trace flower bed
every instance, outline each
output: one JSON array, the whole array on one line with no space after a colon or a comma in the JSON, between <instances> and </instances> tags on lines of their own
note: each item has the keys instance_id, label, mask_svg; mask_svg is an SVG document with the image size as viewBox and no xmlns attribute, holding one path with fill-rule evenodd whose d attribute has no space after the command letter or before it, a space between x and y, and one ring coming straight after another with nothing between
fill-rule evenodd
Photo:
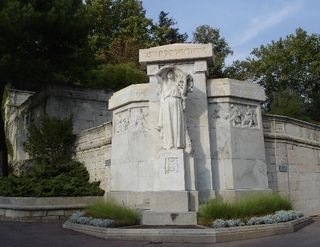
<instances>
[{"instance_id":1,"label":"flower bed","mask_svg":"<svg viewBox=\"0 0 320 247\"><path fill-rule=\"evenodd\" d=\"M68 220L69 222L79 224L89 225L108 228L111 227L127 226L139 224L141 216L140 213L133 209L120 205L119 204L109 200L110 201L97 201L87 206L84 210L84 212L77 212L72 215Z\"/></svg>"},{"instance_id":2,"label":"flower bed","mask_svg":"<svg viewBox=\"0 0 320 247\"><path fill-rule=\"evenodd\" d=\"M99 219L91 217L86 217L84 212L76 212L67 220L72 223L89 225L101 227L112 227L114 223L114 221L109 219Z\"/></svg>"},{"instance_id":3,"label":"flower bed","mask_svg":"<svg viewBox=\"0 0 320 247\"><path fill-rule=\"evenodd\" d=\"M213 223L211 227L216 228L232 227L243 226L267 224L272 224L285 222L297 219L303 216L304 215L300 212L292 210L284 211L286 210L279 210L281 211L276 211L275 214L269 214L264 216L256 217L251 217L249 220L245 221L238 219L232 219L228 220L220 219L216 219Z\"/></svg>"}]
</instances>

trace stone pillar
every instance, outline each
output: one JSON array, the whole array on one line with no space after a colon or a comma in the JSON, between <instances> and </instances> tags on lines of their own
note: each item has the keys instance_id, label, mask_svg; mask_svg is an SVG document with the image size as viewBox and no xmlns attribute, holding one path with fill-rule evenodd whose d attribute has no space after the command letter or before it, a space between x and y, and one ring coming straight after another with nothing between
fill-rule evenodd
<instances>
[{"instance_id":1,"label":"stone pillar","mask_svg":"<svg viewBox=\"0 0 320 247\"><path fill-rule=\"evenodd\" d=\"M209 108L211 150L213 158L213 178L216 191L218 195L225 199L234 199L244 194L254 192L270 192L268 185L263 132L260 103L265 100L265 94L263 89L256 84L224 78L226 79L219 79L209 80L207 85Z\"/></svg>"},{"instance_id":2,"label":"stone pillar","mask_svg":"<svg viewBox=\"0 0 320 247\"><path fill-rule=\"evenodd\" d=\"M158 123L159 101L159 96L156 94L159 83L156 75L164 66L173 66L192 76L194 83L193 92L189 93L185 103L186 121L192 149L191 155L184 153L185 181L185 189L189 191L199 191L199 198L201 202L216 197L213 188L211 155L209 135L208 109L207 94L207 64L213 62L213 53L211 44L173 44L147 49L140 50L139 58L142 65L146 66L150 81L150 102L149 100L150 112L153 113L150 120L155 127ZM159 133L153 131L153 140L159 140ZM160 181L163 187L165 184ZM165 165L160 163L160 167Z\"/></svg>"}]
</instances>

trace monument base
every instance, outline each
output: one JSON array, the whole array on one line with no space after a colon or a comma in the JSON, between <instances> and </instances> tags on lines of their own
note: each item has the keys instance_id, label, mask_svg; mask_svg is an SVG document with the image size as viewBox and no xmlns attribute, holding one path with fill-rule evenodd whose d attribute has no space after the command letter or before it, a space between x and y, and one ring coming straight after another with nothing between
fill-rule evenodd
<instances>
[{"instance_id":1,"label":"monument base","mask_svg":"<svg viewBox=\"0 0 320 247\"><path fill-rule=\"evenodd\" d=\"M142 224L145 225L196 225L197 223L197 213L193 211L194 212L171 212L173 213L165 212L145 211L144 211L142 215Z\"/></svg>"},{"instance_id":2,"label":"monument base","mask_svg":"<svg viewBox=\"0 0 320 247\"><path fill-rule=\"evenodd\" d=\"M123 205L141 210L148 210L158 212L183 212L194 211L198 210L198 191L147 191L143 192L127 191L111 191L106 194L107 199L111 199Z\"/></svg>"}]
</instances>

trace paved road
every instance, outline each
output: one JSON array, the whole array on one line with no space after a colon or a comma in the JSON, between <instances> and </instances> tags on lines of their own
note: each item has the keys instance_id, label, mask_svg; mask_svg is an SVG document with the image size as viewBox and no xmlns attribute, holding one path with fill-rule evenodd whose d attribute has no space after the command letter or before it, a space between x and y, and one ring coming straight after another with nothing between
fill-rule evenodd
<instances>
[{"instance_id":1,"label":"paved road","mask_svg":"<svg viewBox=\"0 0 320 247\"><path fill-rule=\"evenodd\" d=\"M28 223L8 222L0 221L0 247L79 247L83 246L92 247L126 247L130 246L139 247L178 247L182 246L189 247L208 247L212 245L204 244L173 244L155 243L136 241L109 241L89 236L61 228L62 223ZM275 247L320 247L320 219L316 219L315 223L308 226L295 233L257 239L218 244L214 245L216 247Z\"/></svg>"}]
</instances>

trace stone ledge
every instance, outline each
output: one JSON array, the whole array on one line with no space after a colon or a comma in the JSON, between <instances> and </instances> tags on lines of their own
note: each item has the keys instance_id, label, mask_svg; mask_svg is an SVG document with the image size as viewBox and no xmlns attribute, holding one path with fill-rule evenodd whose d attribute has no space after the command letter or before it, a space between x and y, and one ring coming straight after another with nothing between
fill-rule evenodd
<instances>
[{"instance_id":1,"label":"stone ledge","mask_svg":"<svg viewBox=\"0 0 320 247\"><path fill-rule=\"evenodd\" d=\"M312 218L308 217L302 217L302 218L284 223L265 225L248 226L228 228L216 229L207 228L203 229L135 229L113 228L103 228L85 225L75 224L66 221L63 226L64 228L105 239L112 240L134 240L147 241L168 242L191 243L217 243L248 239L264 237L281 234L290 233L294 232L313 222Z\"/></svg>"},{"instance_id":2,"label":"stone ledge","mask_svg":"<svg viewBox=\"0 0 320 247\"><path fill-rule=\"evenodd\" d=\"M297 143L304 144L310 146L312 146L318 148L320 147L320 142L318 141L314 141L297 137L288 135L289 134L283 134L267 132L264 132L264 136L265 140L268 139L273 139L286 141L291 142L295 144Z\"/></svg>"},{"instance_id":3,"label":"stone ledge","mask_svg":"<svg viewBox=\"0 0 320 247\"><path fill-rule=\"evenodd\" d=\"M29 211L48 210L70 209L80 209L84 208L89 204L80 204L62 205L34 205L36 206L30 205L16 205L0 204L0 209L7 209L18 210Z\"/></svg>"},{"instance_id":4,"label":"stone ledge","mask_svg":"<svg viewBox=\"0 0 320 247\"><path fill-rule=\"evenodd\" d=\"M131 103L140 102L147 102L149 99L149 94L150 84L148 83L144 83L142 84L133 84L114 93L110 99L109 100L109 110L114 110L120 107Z\"/></svg>"},{"instance_id":5,"label":"stone ledge","mask_svg":"<svg viewBox=\"0 0 320 247\"><path fill-rule=\"evenodd\" d=\"M242 81L228 78L220 78L218 79L209 79L207 82L207 90L208 98L229 97L234 97L252 100L261 102L265 100L265 93L263 88L256 84L250 83L246 81Z\"/></svg>"},{"instance_id":6,"label":"stone ledge","mask_svg":"<svg viewBox=\"0 0 320 247\"><path fill-rule=\"evenodd\" d=\"M54 221L61 220L65 219L71 215L76 211L84 209L90 202L101 199L104 197L94 196L87 196L85 197L45 197L41 198L37 197L0 197L0 220L9 220L29 222L38 221Z\"/></svg>"},{"instance_id":7,"label":"stone ledge","mask_svg":"<svg viewBox=\"0 0 320 247\"><path fill-rule=\"evenodd\" d=\"M63 205L68 205L83 204L87 204L95 200L103 199L103 196L86 196L80 197L82 196L76 197L8 197L0 196L0 204L2 205L19 206L17 205L26 206L42 206Z\"/></svg>"}]
</instances>

